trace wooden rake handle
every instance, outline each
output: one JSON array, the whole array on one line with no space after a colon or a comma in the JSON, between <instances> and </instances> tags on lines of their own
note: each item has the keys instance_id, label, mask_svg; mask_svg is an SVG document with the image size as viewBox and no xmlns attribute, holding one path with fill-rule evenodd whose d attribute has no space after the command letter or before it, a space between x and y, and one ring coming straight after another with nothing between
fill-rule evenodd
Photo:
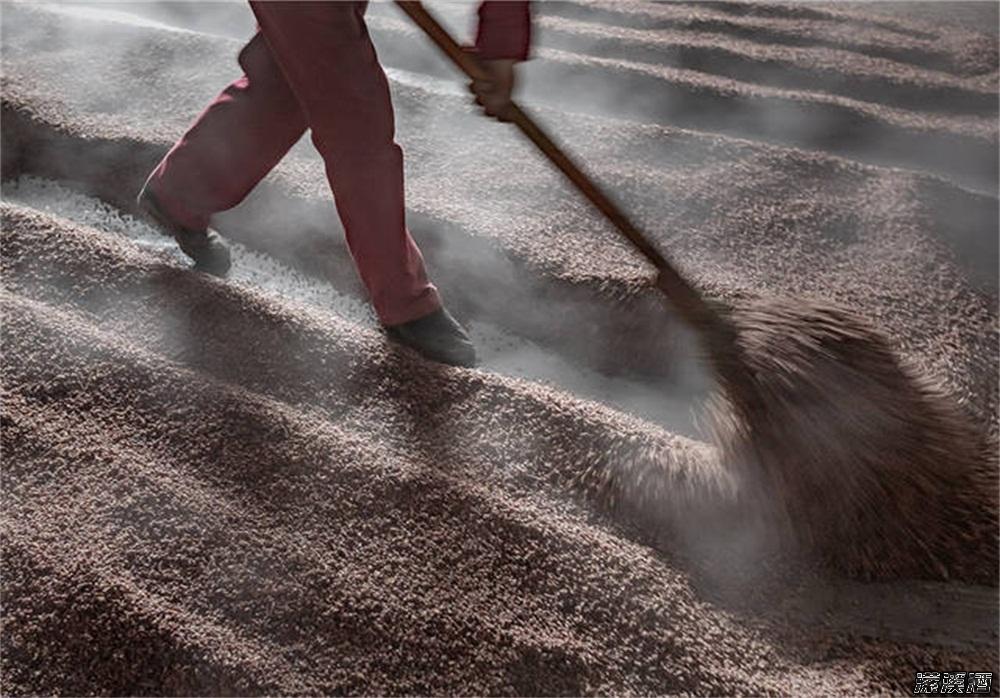
<instances>
[{"instance_id":1,"label":"wooden rake handle","mask_svg":"<svg viewBox=\"0 0 1000 698\"><path fill-rule=\"evenodd\" d=\"M508 108L502 115L504 119L515 124L570 181L659 272L657 285L686 320L697 328L707 331L722 330L723 323L695 289L631 222L628 218L546 133L543 129L512 101ZM396 5L472 80L492 80L475 55L464 50L418 0L396 0Z\"/></svg>"}]
</instances>

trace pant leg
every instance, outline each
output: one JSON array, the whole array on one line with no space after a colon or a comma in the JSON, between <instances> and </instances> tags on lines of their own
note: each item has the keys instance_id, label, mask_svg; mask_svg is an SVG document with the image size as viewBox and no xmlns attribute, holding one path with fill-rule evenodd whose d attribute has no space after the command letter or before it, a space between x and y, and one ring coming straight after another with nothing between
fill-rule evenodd
<instances>
[{"instance_id":1,"label":"pant leg","mask_svg":"<svg viewBox=\"0 0 1000 698\"><path fill-rule=\"evenodd\" d=\"M147 183L161 204L176 221L194 230L205 229L211 215L237 205L281 159L303 134L306 128L305 116L259 31L240 52L238 61L245 74L228 86L205 110L153 171Z\"/></svg>"},{"instance_id":2,"label":"pant leg","mask_svg":"<svg viewBox=\"0 0 1000 698\"><path fill-rule=\"evenodd\" d=\"M387 81L364 23L365 2L250 2L273 55L304 112L316 148L322 156L350 250L379 317L388 326L424 316L441 306L437 290L428 280L422 256L405 225L405 214L402 149L394 142L394 118Z\"/></svg>"}]
</instances>

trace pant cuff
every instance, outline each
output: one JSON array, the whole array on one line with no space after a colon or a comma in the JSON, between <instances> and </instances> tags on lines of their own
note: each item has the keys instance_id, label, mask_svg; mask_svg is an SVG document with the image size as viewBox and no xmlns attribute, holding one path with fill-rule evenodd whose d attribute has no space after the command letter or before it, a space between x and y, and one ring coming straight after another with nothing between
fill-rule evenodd
<instances>
[{"instance_id":1,"label":"pant cuff","mask_svg":"<svg viewBox=\"0 0 1000 698\"><path fill-rule=\"evenodd\" d=\"M403 324L423 317L437 311L443 306L439 293L433 285L429 285L427 289L415 298L405 303L395 303L390 305L378 303L375 308L377 314L383 326L391 326Z\"/></svg>"}]
</instances>

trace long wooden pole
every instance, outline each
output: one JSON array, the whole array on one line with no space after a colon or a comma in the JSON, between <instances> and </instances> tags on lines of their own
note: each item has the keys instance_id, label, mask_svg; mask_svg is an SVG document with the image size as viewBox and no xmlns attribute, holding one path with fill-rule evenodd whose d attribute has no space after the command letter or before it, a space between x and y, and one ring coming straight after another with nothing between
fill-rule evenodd
<instances>
[{"instance_id":1,"label":"long wooden pole","mask_svg":"<svg viewBox=\"0 0 1000 698\"><path fill-rule=\"evenodd\" d=\"M720 340L731 348L733 337L730 329L704 300L698 292L648 240L622 211L564 151L516 103L512 102L500 117L515 124L570 181L659 272L657 284L681 315L697 329L707 333L716 351ZM396 0L397 6L471 79L488 81L492 79L476 57L462 48L418 0Z\"/></svg>"}]
</instances>

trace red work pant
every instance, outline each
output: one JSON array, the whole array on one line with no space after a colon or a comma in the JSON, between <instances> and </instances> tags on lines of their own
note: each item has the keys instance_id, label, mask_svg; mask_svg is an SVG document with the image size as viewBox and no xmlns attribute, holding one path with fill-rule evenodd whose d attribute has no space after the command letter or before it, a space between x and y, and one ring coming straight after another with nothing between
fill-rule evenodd
<instances>
[{"instance_id":1,"label":"red work pant","mask_svg":"<svg viewBox=\"0 0 1000 698\"><path fill-rule=\"evenodd\" d=\"M365 2L311 2L250 2L260 29L238 56L245 74L227 87L200 116L152 173L148 185L165 210L180 224L193 229L205 229L212 214L236 206L279 161L308 128L324 163L350 250L380 320L388 326L422 317L440 307L438 292L428 279L420 252L404 224L403 152L394 141L394 119L387 79L379 63L364 22Z\"/></svg>"}]
</instances>

